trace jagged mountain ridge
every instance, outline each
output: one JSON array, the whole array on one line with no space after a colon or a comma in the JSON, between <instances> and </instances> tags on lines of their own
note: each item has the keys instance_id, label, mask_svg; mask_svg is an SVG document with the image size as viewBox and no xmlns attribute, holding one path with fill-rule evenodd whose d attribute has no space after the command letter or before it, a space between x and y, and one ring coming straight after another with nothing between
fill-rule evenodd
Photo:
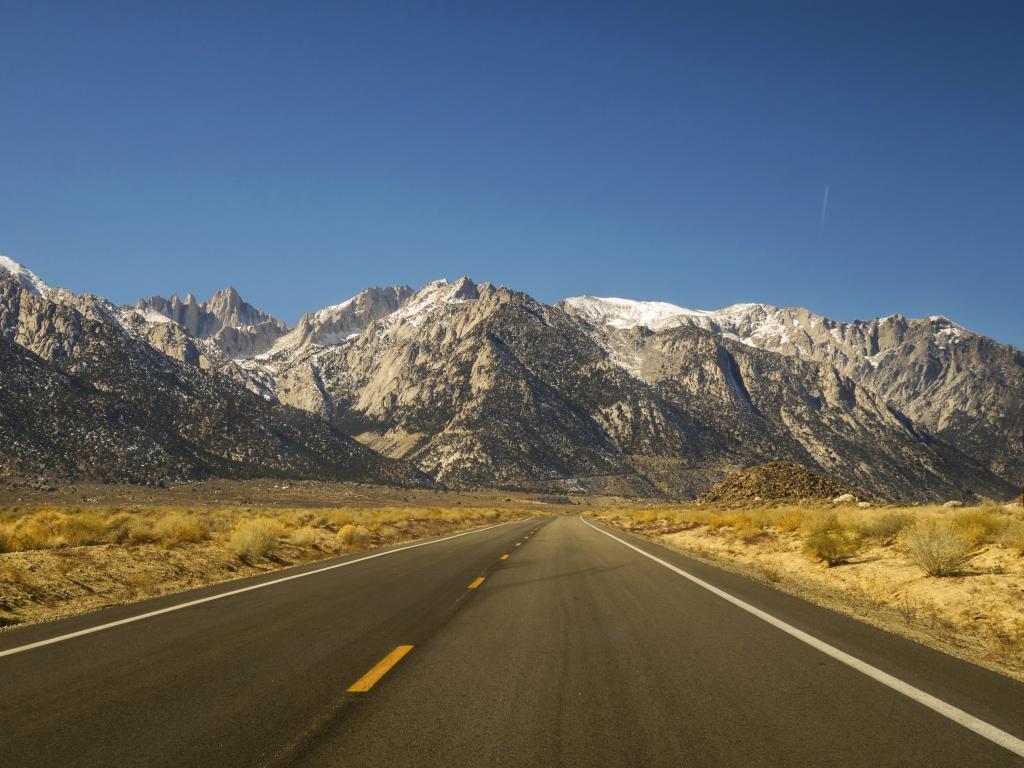
<instances>
[{"instance_id":1,"label":"jagged mountain ridge","mask_svg":"<svg viewBox=\"0 0 1024 768\"><path fill-rule=\"evenodd\" d=\"M406 463L386 458L342 434L315 416L262 399L224 376L211 375L160 352L126 320L137 313L118 309L96 297L27 289L24 282L0 271L0 332L4 364L0 378L0 431L4 432L0 463L11 474L37 474L57 478L133 482L250 476L352 479L401 484L425 482L425 477Z\"/></svg>"},{"instance_id":2,"label":"jagged mountain ridge","mask_svg":"<svg viewBox=\"0 0 1024 768\"><path fill-rule=\"evenodd\" d=\"M847 369L799 350L769 349L769 332L781 321L764 305L739 305L716 313L682 310L694 320L680 323L678 307L623 300L609 323L599 298L582 312L577 299L549 307L517 291L466 280L436 281L415 292L405 286L369 289L340 304L304 316L294 329L280 335L264 352L232 357L209 336L202 338L150 307L116 310L103 302L100 311L134 338L215 380L234 379L265 399L309 411L392 458L408 460L448 484L581 489L649 494L696 495L733 469L772 460L792 461L826 472L867 493L890 498L942 498L1008 494L1009 484L976 461L962 445L949 445ZM966 420L983 437L985 428L968 414ZM224 313L227 323L245 321Z\"/></svg>"},{"instance_id":3,"label":"jagged mountain ridge","mask_svg":"<svg viewBox=\"0 0 1024 768\"><path fill-rule=\"evenodd\" d=\"M972 487L984 495L1002 497L1010 488L970 457L926 433L870 388L856 383L827 364L802 360L757 349L698 328L673 328L654 334L634 333L633 348L640 360L638 377L656 388L669 402L701 414L701 419L713 424L716 433L731 438L730 449L744 456L744 466L762 462L766 456L816 467L852 487L882 498L914 498L910 488L933 498L955 497Z\"/></svg>"},{"instance_id":4,"label":"jagged mountain ridge","mask_svg":"<svg viewBox=\"0 0 1024 768\"><path fill-rule=\"evenodd\" d=\"M802 359L826 363L863 386L870 388L924 429L967 454L1010 483L1024 484L1024 352L974 333L942 316L910 320L898 314L868 321L838 322L801 308L778 308L763 304L740 304L715 311L690 310L665 303L577 296L559 303L567 311L596 327L613 331L644 326L660 332L673 327L699 327L748 346ZM626 366L636 365L628 354L619 359Z\"/></svg>"},{"instance_id":5,"label":"jagged mountain ridge","mask_svg":"<svg viewBox=\"0 0 1024 768\"><path fill-rule=\"evenodd\" d=\"M398 310L415 293L408 286L371 287L343 302L302 316L294 329L279 340L269 352L270 355L281 353L312 345L327 346L352 338L363 332L372 323Z\"/></svg>"},{"instance_id":6,"label":"jagged mountain ridge","mask_svg":"<svg viewBox=\"0 0 1024 768\"><path fill-rule=\"evenodd\" d=\"M209 339L230 358L247 357L263 353L291 329L286 324L244 301L234 288L228 287L217 291L207 302L199 303L191 292L183 302L175 293L168 298L157 296L137 301L136 308L149 322L163 323L163 317L180 325L189 336L199 339Z\"/></svg>"},{"instance_id":7,"label":"jagged mountain ridge","mask_svg":"<svg viewBox=\"0 0 1024 768\"><path fill-rule=\"evenodd\" d=\"M1005 493L1006 485L972 461L913 427L870 389L859 387L826 364L806 362L751 348L704 329L668 327L662 332L598 328L521 293L465 279L433 282L362 332L333 344L290 349L244 365L277 399L319 413L376 450L412 461L446 483L523 485L576 479L583 487L613 476L636 493L658 487L671 493L695 494L730 468L773 458L800 462L828 471L874 495L908 497L920 486L934 498L969 493L972 487L991 494ZM737 395L737 378L752 380Z\"/></svg>"}]
</instances>

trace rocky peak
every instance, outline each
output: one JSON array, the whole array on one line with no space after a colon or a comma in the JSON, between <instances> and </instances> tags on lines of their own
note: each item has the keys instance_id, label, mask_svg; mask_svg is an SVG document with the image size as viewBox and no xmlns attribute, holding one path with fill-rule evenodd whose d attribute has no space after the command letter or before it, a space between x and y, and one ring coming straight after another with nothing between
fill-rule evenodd
<instances>
[{"instance_id":1,"label":"rocky peak","mask_svg":"<svg viewBox=\"0 0 1024 768\"><path fill-rule=\"evenodd\" d=\"M221 324L221 328L241 328L267 324L279 330L283 333L288 331L288 326L260 309L244 301L236 289L228 287L218 291L207 301L201 306L204 310L218 319Z\"/></svg>"},{"instance_id":2,"label":"rocky peak","mask_svg":"<svg viewBox=\"0 0 1024 768\"><path fill-rule=\"evenodd\" d=\"M72 301L54 302L20 286L5 274L0 280L0 477L27 473L63 479L84 479L134 483L203 478L260 476L353 479L390 482L419 482L423 477L409 466L381 458L310 414L296 414L249 392L227 377L203 371L161 353L127 319L146 322L130 309L119 313L107 302L87 295ZM183 331L177 324L167 322L160 326Z\"/></svg>"},{"instance_id":3,"label":"rocky peak","mask_svg":"<svg viewBox=\"0 0 1024 768\"><path fill-rule=\"evenodd\" d=\"M467 276L463 276L452 284L452 291L450 295L451 300L466 300L479 298L479 293L477 285Z\"/></svg>"},{"instance_id":4,"label":"rocky peak","mask_svg":"<svg viewBox=\"0 0 1024 768\"><path fill-rule=\"evenodd\" d=\"M304 315L294 330L245 302L234 288L224 288L202 304L192 295L151 298L119 312L102 300L49 288L21 265L0 259L0 333L6 339L112 396L99 403L98 420L118 402L147 392L153 406L140 402L129 423L145 424L166 411L197 439L166 450L215 449L230 461L244 461L249 449L232 459L220 425L245 428L263 401L295 406L323 420L303 422L323 430L325 421L394 458L414 461L445 482L649 493L654 485L672 494L696 494L735 467L782 460L824 471L852 487L887 498L948 498L978 493L999 497L1024 470L1024 353L972 333L941 315L911 321L899 315L844 324L803 309L746 303L712 311L690 310L667 303L580 297L550 307L521 292L468 279L432 281L416 291L404 286L369 288L338 304ZM196 419L158 391L165 384L192 397ZM171 464L220 471L220 464L173 460ZM212 403L229 420L206 424ZM240 401L238 380L260 397ZM258 444L259 430L249 430L246 445ZM152 388L149 381L162 370L165 383ZM160 434L170 434L173 425L159 421ZM158 433L146 433L145 444L156 443ZM68 414L78 407L66 392ZM268 410L264 423L281 426ZM139 463L124 453L125 468ZM268 453L263 465L280 467ZM9 423L29 418L22 410ZM245 408L224 410L237 400Z\"/></svg>"},{"instance_id":5,"label":"rocky peak","mask_svg":"<svg viewBox=\"0 0 1024 768\"><path fill-rule=\"evenodd\" d=\"M279 339L268 354L293 355L311 346L323 347L344 342L357 336L373 324L400 309L415 293L406 285L368 288L342 302L302 316L294 329Z\"/></svg>"},{"instance_id":6,"label":"rocky peak","mask_svg":"<svg viewBox=\"0 0 1024 768\"><path fill-rule=\"evenodd\" d=\"M865 321L840 322L799 307L778 308L762 304L740 304L708 312L649 302L579 297L562 301L566 311L591 323L615 360L634 372L641 366L632 344L625 343L618 329L647 325L658 332L677 327L699 327L750 347L828 365L881 396L896 409L1007 480L1018 482L1024 475L1024 445L1020 439L1024 421L1024 353L978 335L940 314L911 320L899 314Z\"/></svg>"},{"instance_id":7,"label":"rocky peak","mask_svg":"<svg viewBox=\"0 0 1024 768\"><path fill-rule=\"evenodd\" d=\"M387 319L390 326L405 322L418 325L433 311L442 306L480 299L480 288L469 277L462 277L451 284L446 278L430 282L408 299L400 309Z\"/></svg>"},{"instance_id":8,"label":"rocky peak","mask_svg":"<svg viewBox=\"0 0 1024 768\"><path fill-rule=\"evenodd\" d=\"M8 257L0 255L0 276L5 276L14 280L22 288L37 296L46 296L53 292L51 288L45 283L32 271Z\"/></svg>"},{"instance_id":9,"label":"rocky peak","mask_svg":"<svg viewBox=\"0 0 1024 768\"><path fill-rule=\"evenodd\" d=\"M231 358L247 357L267 351L279 337L288 332L288 325L244 301L235 288L229 287L218 291L206 302L200 303L190 291L182 302L176 293L167 298L155 296L137 301L136 308L146 322L160 322L162 317L180 325L188 336L197 339L207 339ZM180 358L180 351L160 347L162 351Z\"/></svg>"}]
</instances>

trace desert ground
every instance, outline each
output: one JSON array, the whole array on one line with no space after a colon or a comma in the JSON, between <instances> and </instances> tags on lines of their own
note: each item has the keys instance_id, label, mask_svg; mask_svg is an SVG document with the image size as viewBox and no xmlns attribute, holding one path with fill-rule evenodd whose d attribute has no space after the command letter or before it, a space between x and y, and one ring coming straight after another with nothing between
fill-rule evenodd
<instances>
[{"instance_id":1,"label":"desert ground","mask_svg":"<svg viewBox=\"0 0 1024 768\"><path fill-rule=\"evenodd\" d=\"M978 507L892 506L809 501L785 505L666 504L620 498L551 496L491 490L468 492L394 489L362 484L283 481L217 481L161 487L86 484L73 486L23 485L0 488L0 628L45 621L335 556L540 514L585 514L880 627L1020 679L1024 679L1024 509L992 503Z\"/></svg>"},{"instance_id":2,"label":"desert ground","mask_svg":"<svg viewBox=\"0 0 1024 768\"><path fill-rule=\"evenodd\" d=\"M283 481L216 481L161 487L89 484L62 487L30 484L0 488L0 628L44 621L370 548L397 545L403 542L567 508L567 498L490 491L460 493L426 490L403 490L360 484Z\"/></svg>"}]
</instances>

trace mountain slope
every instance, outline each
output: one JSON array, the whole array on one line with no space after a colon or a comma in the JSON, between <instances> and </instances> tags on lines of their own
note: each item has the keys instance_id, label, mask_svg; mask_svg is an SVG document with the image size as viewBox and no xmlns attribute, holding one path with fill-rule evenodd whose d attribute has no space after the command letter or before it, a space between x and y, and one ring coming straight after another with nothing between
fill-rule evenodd
<instances>
[{"instance_id":1,"label":"mountain slope","mask_svg":"<svg viewBox=\"0 0 1024 768\"><path fill-rule=\"evenodd\" d=\"M698 328L668 328L660 333L594 326L524 294L465 279L432 283L359 335L330 346L265 361L264 374L274 380L276 396L322 414L340 428L385 454L414 461L445 483L522 485L543 482L595 488L613 481L620 487L646 493L653 485L673 494L693 495L737 466L782 458L818 467L873 495L896 498L960 496L974 492L1002 494L1007 486L975 463L919 431L874 393L841 376L833 367L757 350Z\"/></svg>"},{"instance_id":2,"label":"mountain slope","mask_svg":"<svg viewBox=\"0 0 1024 768\"><path fill-rule=\"evenodd\" d=\"M414 293L408 286L371 287L344 302L302 316L295 329L286 335L270 350L271 354L294 350L312 345L325 346L335 344L360 334L372 323L398 310Z\"/></svg>"},{"instance_id":3,"label":"mountain slope","mask_svg":"<svg viewBox=\"0 0 1024 768\"><path fill-rule=\"evenodd\" d=\"M767 460L788 460L815 467L851 486L883 498L957 498L974 493L1000 497L1008 493L1010 487L966 455L932 437L891 406L873 390L855 383L827 364L810 362L756 349L698 328L678 328L647 336L641 334L636 344L640 377L656 388L666 400L690 411L726 439L730 450L743 457L743 465Z\"/></svg>"},{"instance_id":4,"label":"mountain slope","mask_svg":"<svg viewBox=\"0 0 1024 768\"><path fill-rule=\"evenodd\" d=\"M80 383L13 342L0 336L0 442L4 447L0 454L0 476L90 477L135 480L167 477L171 466L188 462L191 457L170 455L163 445L146 443L142 430L121 419L112 402L102 393ZM104 456L102 466L96 457Z\"/></svg>"},{"instance_id":5,"label":"mountain slope","mask_svg":"<svg viewBox=\"0 0 1024 768\"><path fill-rule=\"evenodd\" d=\"M762 304L740 304L715 311L690 310L663 303L575 296L560 303L566 311L596 327L612 330L641 327L662 330L678 327L698 327L747 346L830 365L859 384L870 389L931 434L972 457L1006 481L1018 485L1024 482L1024 352L974 333L941 316L910 320L899 315L867 321L838 322L801 308L777 308Z\"/></svg>"},{"instance_id":6,"label":"mountain slope","mask_svg":"<svg viewBox=\"0 0 1024 768\"><path fill-rule=\"evenodd\" d=\"M0 336L12 342L10 382L44 365L47 387L33 406L13 383L7 407L9 432L23 410L25 423L44 424L46 403L74 429L92 430L108 447L84 463L53 455L58 474L132 478L259 475L350 477L388 482L421 482L414 466L453 486L490 485L648 495L695 496L735 469L776 461L792 462L828 474L850 487L880 498L932 500L1013 494L1009 478L1023 463L1021 354L938 318L912 322L896 316L868 323L839 324L806 311L745 303L714 312L686 310L669 304L583 297L548 306L512 289L469 281L436 281L415 292L405 286L371 288L339 304L305 315L291 331L226 288L207 302L152 299L132 309L53 288L10 260L0 262ZM48 456L55 448L30 428L6 457ZM36 354L35 364L17 357L18 348ZM94 421L102 407L110 423Z\"/></svg>"},{"instance_id":7,"label":"mountain slope","mask_svg":"<svg viewBox=\"0 0 1024 768\"><path fill-rule=\"evenodd\" d=\"M348 344L323 351L315 363L334 424L379 450L414 461L442 481L455 484L519 484L570 477L635 474L597 426L563 391L562 376L552 375L539 358L559 353L547 337L534 345L536 358L525 362L510 347L516 337L522 308L544 317L552 310L534 303L524 306L512 292L463 279L451 285L440 281L426 287L397 312L383 319ZM580 359L589 353L584 338L576 348L561 350Z\"/></svg>"},{"instance_id":8,"label":"mountain slope","mask_svg":"<svg viewBox=\"0 0 1024 768\"><path fill-rule=\"evenodd\" d=\"M64 294L58 303L25 288L21 282L4 273L0 275L0 335L5 339L2 406L7 429L18 438L1 448L6 465L53 476L136 482L216 476L240 477L259 476L319 477L401 483L422 481L423 477L409 466L380 456L311 415L265 401L224 377L207 373L164 355L121 324L119 311L101 299ZM28 389L30 371L43 384ZM54 440L55 433L77 441Z\"/></svg>"}]
</instances>

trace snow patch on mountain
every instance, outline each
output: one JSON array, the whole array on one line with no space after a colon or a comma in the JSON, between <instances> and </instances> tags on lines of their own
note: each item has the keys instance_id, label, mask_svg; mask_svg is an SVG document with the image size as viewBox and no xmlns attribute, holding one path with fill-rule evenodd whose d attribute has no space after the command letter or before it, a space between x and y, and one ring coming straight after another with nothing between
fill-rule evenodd
<instances>
[{"instance_id":1,"label":"snow patch on mountain","mask_svg":"<svg viewBox=\"0 0 1024 768\"><path fill-rule=\"evenodd\" d=\"M314 318L321 321L330 319L341 311L352 305L357 297L353 296L340 303L323 308L314 313Z\"/></svg>"},{"instance_id":2,"label":"snow patch on mountain","mask_svg":"<svg viewBox=\"0 0 1024 768\"><path fill-rule=\"evenodd\" d=\"M569 307L576 316L595 325L603 325L622 329L643 326L655 330L671 325L673 320L685 315L706 315L710 313L690 310L666 302L648 301L641 301L612 297L579 296L563 299L563 306Z\"/></svg>"},{"instance_id":3,"label":"snow patch on mountain","mask_svg":"<svg viewBox=\"0 0 1024 768\"><path fill-rule=\"evenodd\" d=\"M823 329L841 347L857 344L867 328L897 325L907 321L898 314L871 321L838 322L798 307L780 308L760 303L740 303L716 310L694 310L663 302L587 296L565 298L559 305L572 315L593 325L619 329L646 327L656 332L675 327L685 326L703 328L748 346L802 356L813 356L813 351L805 342L820 343ZM934 342L943 350L961 340L965 334L974 335L968 330L940 314L925 319L932 324ZM878 365L881 355L871 355L866 351L859 356L874 368Z\"/></svg>"},{"instance_id":4,"label":"snow patch on mountain","mask_svg":"<svg viewBox=\"0 0 1024 768\"><path fill-rule=\"evenodd\" d=\"M571 314L594 325L623 329L646 327L655 332L678 326L690 326L712 331L750 346L760 346L760 341L769 339L789 343L787 328L776 315L777 309L769 305L753 303L739 303L717 310L701 310L689 309L665 302L584 296L565 298L559 305Z\"/></svg>"},{"instance_id":5,"label":"snow patch on mountain","mask_svg":"<svg viewBox=\"0 0 1024 768\"><path fill-rule=\"evenodd\" d=\"M877 368L879 366L879 362L889 353L889 350L884 350L884 351L877 353L873 355L865 356L865 361L874 368Z\"/></svg>"},{"instance_id":6,"label":"snow patch on mountain","mask_svg":"<svg viewBox=\"0 0 1024 768\"><path fill-rule=\"evenodd\" d=\"M407 322L418 327L435 308L447 304L456 304L479 297L475 283L466 276L452 283L445 279L433 280L415 294L399 309L384 318L385 328L390 328L402 322Z\"/></svg>"},{"instance_id":7,"label":"snow patch on mountain","mask_svg":"<svg viewBox=\"0 0 1024 768\"><path fill-rule=\"evenodd\" d=\"M147 322L161 324L171 323L175 321L160 312L150 308L147 308L143 310L133 310L143 318Z\"/></svg>"},{"instance_id":8,"label":"snow patch on mountain","mask_svg":"<svg viewBox=\"0 0 1024 768\"><path fill-rule=\"evenodd\" d=\"M0 274L6 274L15 279L25 289L37 296L47 297L54 291L32 271L7 256L0 255Z\"/></svg>"}]
</instances>

